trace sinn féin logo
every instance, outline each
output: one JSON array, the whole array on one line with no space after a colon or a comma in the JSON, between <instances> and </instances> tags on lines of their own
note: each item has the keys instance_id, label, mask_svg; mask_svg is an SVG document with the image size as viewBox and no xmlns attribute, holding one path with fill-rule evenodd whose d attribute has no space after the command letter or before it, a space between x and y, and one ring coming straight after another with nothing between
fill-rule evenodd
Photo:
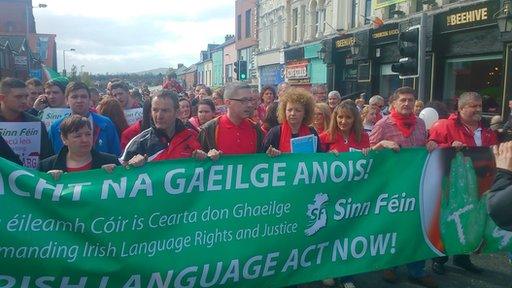
<instances>
[{"instance_id":1,"label":"sinn f\u00e9in logo","mask_svg":"<svg viewBox=\"0 0 512 288\"><path fill-rule=\"evenodd\" d=\"M305 236L312 236L322 228L326 226L327 222L327 215L325 205L328 200L328 194L319 193L315 195L314 204L308 204L307 216L310 218L308 227L305 231Z\"/></svg>"}]
</instances>

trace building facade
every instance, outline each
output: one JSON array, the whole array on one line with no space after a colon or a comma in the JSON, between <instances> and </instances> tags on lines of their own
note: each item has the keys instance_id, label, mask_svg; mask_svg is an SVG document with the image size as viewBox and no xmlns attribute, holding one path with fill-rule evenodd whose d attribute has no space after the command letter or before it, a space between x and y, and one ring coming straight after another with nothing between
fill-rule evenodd
<instances>
[{"instance_id":1,"label":"building facade","mask_svg":"<svg viewBox=\"0 0 512 288\"><path fill-rule=\"evenodd\" d=\"M257 17L257 0L236 0L235 5L235 47L237 51L237 60L242 60L247 61L248 77L247 81L253 85L258 85L257 73L257 69L255 60L255 56L257 52L258 44Z\"/></svg>"},{"instance_id":2,"label":"building facade","mask_svg":"<svg viewBox=\"0 0 512 288\"><path fill-rule=\"evenodd\" d=\"M32 0L0 0L0 34L23 35L33 34L36 33L35 20L33 14L33 6Z\"/></svg>"},{"instance_id":3,"label":"building facade","mask_svg":"<svg viewBox=\"0 0 512 288\"><path fill-rule=\"evenodd\" d=\"M374 12L382 21L377 25L363 25L348 31L342 35L336 35L322 42L328 52L324 60L328 65L327 81L329 89L340 90L343 95L354 98L363 93L368 97L377 93L386 98L397 88L406 85L417 89L419 85L419 78L399 79L397 74L391 71L392 64L398 62L400 58L398 43L398 35L410 27L421 24L421 15L424 14L425 52L426 63L425 70L420 72L425 75L425 92L418 96L427 102L435 100L444 102L451 110L455 109L456 98L465 91L477 91L483 96L483 110L486 115L507 115L512 81L507 76L511 68L509 57L512 37L509 32L500 32L495 16L499 14L502 7L499 1L433 1L427 6L424 1L394 1L378 0Z\"/></svg>"},{"instance_id":4,"label":"building facade","mask_svg":"<svg viewBox=\"0 0 512 288\"><path fill-rule=\"evenodd\" d=\"M280 0L276 1L268 0L263 0L258 2L258 52L256 55L256 62L258 69L259 88L266 85L276 86L284 81L284 53L283 55L286 14L285 8L286 0Z\"/></svg>"}]
</instances>

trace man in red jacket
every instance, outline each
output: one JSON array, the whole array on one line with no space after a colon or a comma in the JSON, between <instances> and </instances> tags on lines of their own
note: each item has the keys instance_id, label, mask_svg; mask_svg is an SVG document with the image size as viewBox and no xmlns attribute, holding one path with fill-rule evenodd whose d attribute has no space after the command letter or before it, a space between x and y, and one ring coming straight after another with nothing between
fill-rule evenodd
<instances>
[{"instance_id":1,"label":"man in red jacket","mask_svg":"<svg viewBox=\"0 0 512 288\"><path fill-rule=\"evenodd\" d=\"M434 141L441 147L462 147L491 146L497 144L496 134L491 129L482 127L481 123L482 111L482 98L477 92L465 92L458 99L458 112L453 114L447 119L443 119L436 122L429 131L430 135L429 140Z\"/></svg>"},{"instance_id":2,"label":"man in red jacket","mask_svg":"<svg viewBox=\"0 0 512 288\"><path fill-rule=\"evenodd\" d=\"M443 119L436 122L429 131L429 141L434 141L441 147L483 147L497 145L497 138L495 134L491 129L482 127L481 121L482 113L482 98L477 92L465 92L458 98L458 111L450 116L448 119ZM469 255L456 255L453 259L454 264L472 273L480 273L483 271L471 262ZM439 274L445 274L444 264L448 261L448 257L439 257L434 259L432 266L433 271Z\"/></svg>"}]
</instances>

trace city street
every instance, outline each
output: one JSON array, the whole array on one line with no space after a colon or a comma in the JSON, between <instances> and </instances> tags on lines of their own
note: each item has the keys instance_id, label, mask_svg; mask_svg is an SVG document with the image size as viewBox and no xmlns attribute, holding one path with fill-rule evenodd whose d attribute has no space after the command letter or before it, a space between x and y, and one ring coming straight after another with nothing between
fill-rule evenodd
<instances>
[{"instance_id":1,"label":"city street","mask_svg":"<svg viewBox=\"0 0 512 288\"><path fill-rule=\"evenodd\" d=\"M495 288L512 287L512 265L508 264L507 258L505 254L490 254L484 255L472 256L473 263L478 266L484 268L485 272L479 275L472 274L452 265L450 260L447 266L447 274L442 276L434 274L435 279L439 282L439 288ZM393 285L382 281L379 272L368 273L354 277L357 287L364 288L407 288L422 287L409 283L407 280L406 269L400 268L400 275L401 279L400 283ZM299 288L313 288L322 287L320 281L306 285L300 285ZM428 271L431 272L430 267L431 262L427 262Z\"/></svg>"}]
</instances>

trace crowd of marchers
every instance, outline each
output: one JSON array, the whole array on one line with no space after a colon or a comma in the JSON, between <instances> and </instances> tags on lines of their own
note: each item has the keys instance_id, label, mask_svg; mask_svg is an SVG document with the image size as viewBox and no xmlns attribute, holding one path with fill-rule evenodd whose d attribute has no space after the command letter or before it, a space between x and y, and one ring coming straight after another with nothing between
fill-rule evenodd
<instances>
[{"instance_id":1,"label":"crowd of marchers","mask_svg":"<svg viewBox=\"0 0 512 288\"><path fill-rule=\"evenodd\" d=\"M41 112L48 108L69 108L72 114L53 122L48 130L41 121L41 144L39 170L51 174L57 181L61 174L100 168L110 172L118 165L140 167L148 162L182 158L211 159L215 161L223 155L265 153L272 158L291 151L291 138L312 135L317 138L317 152L338 153L353 151L366 154L371 150L390 149L399 152L401 148L424 147L429 151L445 147L461 147L493 146L498 168L496 180L501 186L490 192L495 193L512 180L512 146L509 142L500 144L498 134L508 128L494 124L492 129L482 123L482 98L478 93L469 91L461 94L453 110L438 101L426 105L435 109L440 119L427 129L425 123L418 115L425 105L417 100L414 90L408 87L400 87L386 100L377 94L368 99L344 100L339 92L331 90L326 99L315 97L307 91L282 82L277 88L265 86L258 93L245 83L233 82L215 92L202 84L187 92L173 79L169 78L160 90L131 93L128 85L119 79L109 82L105 96L81 82L66 83L64 79L51 80L43 84L35 79L24 82L18 79L7 78L0 81L0 122L40 122ZM435 280L425 270L425 260L407 264L409 281L425 287L439 287ZM482 273L482 269L472 263L468 254L453 257L453 264L473 273ZM4 139L0 136L0 156L19 164L23 164ZM322 283L326 286L356 287L352 276L338 279L325 279ZM133 108L142 108L143 118L129 126L123 112ZM444 275L447 257L432 260L432 271ZM392 283L400 281L395 268L383 271L383 280ZM512 196L499 195L499 202L502 211L512 206ZM502 226L511 225L505 219Z\"/></svg>"}]
</instances>

